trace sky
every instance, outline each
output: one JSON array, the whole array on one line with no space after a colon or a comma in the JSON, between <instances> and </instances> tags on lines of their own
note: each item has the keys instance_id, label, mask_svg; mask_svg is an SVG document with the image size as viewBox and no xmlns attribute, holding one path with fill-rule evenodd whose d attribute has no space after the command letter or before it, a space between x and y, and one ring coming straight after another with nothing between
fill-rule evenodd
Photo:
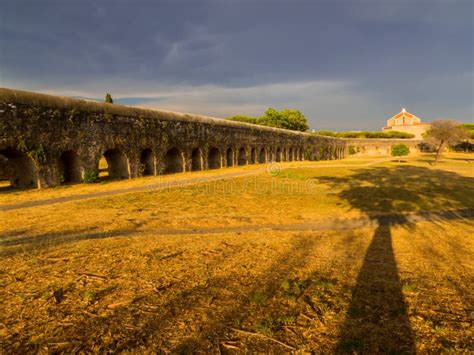
<instances>
[{"instance_id":1,"label":"sky","mask_svg":"<svg viewBox=\"0 0 474 355\"><path fill-rule=\"evenodd\" d=\"M338 130L381 130L387 118L404 108L426 121L442 118L451 118L465 122L474 122L474 1L469 0L135 0L0 0L0 86L46 93L102 100L108 91L117 103L223 117L240 114L260 117L268 107L299 109L308 118L311 128Z\"/></svg>"}]
</instances>

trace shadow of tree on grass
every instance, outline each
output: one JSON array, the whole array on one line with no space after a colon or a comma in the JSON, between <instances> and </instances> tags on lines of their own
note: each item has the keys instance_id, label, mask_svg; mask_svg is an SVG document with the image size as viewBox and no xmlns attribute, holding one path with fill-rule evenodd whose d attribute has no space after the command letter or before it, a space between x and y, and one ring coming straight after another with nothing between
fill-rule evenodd
<instances>
[{"instance_id":1,"label":"shadow of tree on grass","mask_svg":"<svg viewBox=\"0 0 474 355\"><path fill-rule=\"evenodd\" d=\"M414 339L407 313L407 307L402 292L402 286L399 276L392 245L390 229L393 224L379 221L379 225L374 234L373 239L367 251L352 294L352 299L343 325L340 334L340 339L337 348L339 352L363 352L414 353Z\"/></svg>"},{"instance_id":2,"label":"shadow of tree on grass","mask_svg":"<svg viewBox=\"0 0 474 355\"><path fill-rule=\"evenodd\" d=\"M393 168L383 167L359 170L353 175L346 177L320 177L318 181L327 183L337 191L338 196L349 202L350 206L363 212L378 225L368 248L354 288L345 320L340 330L337 353L416 353L415 342L408 314L408 310L403 294L403 289L392 244L391 226L413 228L413 223L400 213L409 211L432 210L438 211L448 208L473 208L472 190L474 179L462 176L455 173L419 167L406 166ZM453 217L448 214L438 213L438 218L447 220Z\"/></svg>"}]
</instances>

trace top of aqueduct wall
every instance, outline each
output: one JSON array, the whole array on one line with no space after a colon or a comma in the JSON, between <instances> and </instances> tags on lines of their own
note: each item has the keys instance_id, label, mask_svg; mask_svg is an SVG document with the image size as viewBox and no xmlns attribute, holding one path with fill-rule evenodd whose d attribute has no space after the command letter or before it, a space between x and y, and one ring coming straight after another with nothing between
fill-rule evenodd
<instances>
[{"instance_id":1,"label":"top of aqueduct wall","mask_svg":"<svg viewBox=\"0 0 474 355\"><path fill-rule=\"evenodd\" d=\"M316 136L330 140L341 140L338 138L330 137L272 127L256 125L248 123L232 121L203 115L176 112L154 109L149 109L138 107L116 104L112 104L83 99L74 98L44 94L0 87L0 102L21 104L46 108L59 109L74 109L85 112L119 115L123 116L171 121L194 122L217 126L238 127L255 130L287 134L301 136Z\"/></svg>"}]
</instances>

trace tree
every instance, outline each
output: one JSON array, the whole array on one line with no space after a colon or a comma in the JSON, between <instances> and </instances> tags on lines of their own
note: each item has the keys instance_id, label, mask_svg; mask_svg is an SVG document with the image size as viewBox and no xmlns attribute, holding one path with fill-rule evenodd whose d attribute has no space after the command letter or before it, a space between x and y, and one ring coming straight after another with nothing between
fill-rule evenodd
<instances>
[{"instance_id":1,"label":"tree","mask_svg":"<svg viewBox=\"0 0 474 355\"><path fill-rule=\"evenodd\" d=\"M407 156L409 153L409 147L402 143L392 146L391 151L391 155L395 157L395 156L398 157L398 162L400 162L400 157L403 156Z\"/></svg>"},{"instance_id":2,"label":"tree","mask_svg":"<svg viewBox=\"0 0 474 355\"><path fill-rule=\"evenodd\" d=\"M105 101L106 103L110 103L113 104L113 100L111 94L109 93L107 93L105 97Z\"/></svg>"},{"instance_id":3,"label":"tree","mask_svg":"<svg viewBox=\"0 0 474 355\"><path fill-rule=\"evenodd\" d=\"M436 164L440 158L445 147L449 145L453 145L459 143L464 140L468 138L468 131L462 127L462 125L457 122L453 120L440 119L432 122L431 127L425 134L425 140L429 143L435 145L436 149L436 156L434 164Z\"/></svg>"},{"instance_id":4,"label":"tree","mask_svg":"<svg viewBox=\"0 0 474 355\"><path fill-rule=\"evenodd\" d=\"M232 116L225 119L233 121L244 122L253 124L257 124L257 118L249 116L239 115L235 115L237 116Z\"/></svg>"},{"instance_id":5,"label":"tree","mask_svg":"<svg viewBox=\"0 0 474 355\"><path fill-rule=\"evenodd\" d=\"M474 139L474 124L463 124L460 126L468 132L469 139Z\"/></svg>"},{"instance_id":6,"label":"tree","mask_svg":"<svg viewBox=\"0 0 474 355\"><path fill-rule=\"evenodd\" d=\"M280 128L304 132L308 130L309 126L306 118L299 110L286 108L281 111L279 111L273 108L269 108L265 111L265 115L259 118L257 122L258 124Z\"/></svg>"}]
</instances>

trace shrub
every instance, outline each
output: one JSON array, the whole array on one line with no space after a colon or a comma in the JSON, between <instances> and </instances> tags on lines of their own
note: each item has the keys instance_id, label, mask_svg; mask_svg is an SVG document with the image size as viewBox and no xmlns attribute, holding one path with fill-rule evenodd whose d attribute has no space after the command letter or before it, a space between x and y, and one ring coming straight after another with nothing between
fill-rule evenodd
<instances>
[{"instance_id":1,"label":"shrub","mask_svg":"<svg viewBox=\"0 0 474 355\"><path fill-rule=\"evenodd\" d=\"M349 155L355 155L357 152L354 146L350 145L352 146L349 146L348 151L349 151Z\"/></svg>"},{"instance_id":2,"label":"shrub","mask_svg":"<svg viewBox=\"0 0 474 355\"><path fill-rule=\"evenodd\" d=\"M474 139L474 124L462 124L461 127L467 131L470 139Z\"/></svg>"},{"instance_id":3,"label":"shrub","mask_svg":"<svg viewBox=\"0 0 474 355\"><path fill-rule=\"evenodd\" d=\"M474 144L467 141L465 141L463 142L453 146L454 151L461 152L474 152Z\"/></svg>"},{"instance_id":4,"label":"shrub","mask_svg":"<svg viewBox=\"0 0 474 355\"><path fill-rule=\"evenodd\" d=\"M399 144L392 146L391 151L391 155L399 157L399 160L398 160L400 163L400 158L401 156L405 156L409 154L409 147L402 143L400 144Z\"/></svg>"},{"instance_id":5,"label":"shrub","mask_svg":"<svg viewBox=\"0 0 474 355\"><path fill-rule=\"evenodd\" d=\"M409 133L404 132L392 131L387 132L373 131L359 131L337 132L333 132L324 130L313 132L315 134L334 137L345 138L358 138L381 139L409 139L414 138L414 135Z\"/></svg>"},{"instance_id":6,"label":"shrub","mask_svg":"<svg viewBox=\"0 0 474 355\"><path fill-rule=\"evenodd\" d=\"M334 137L338 134L337 133L325 130L319 130L321 131L317 131L313 132L314 134L326 136L330 136Z\"/></svg>"},{"instance_id":7,"label":"shrub","mask_svg":"<svg viewBox=\"0 0 474 355\"><path fill-rule=\"evenodd\" d=\"M233 116L226 118L227 120L234 121L242 122L254 124L258 124L257 122L257 118L249 116L239 115L235 115L237 116Z\"/></svg>"},{"instance_id":8,"label":"shrub","mask_svg":"<svg viewBox=\"0 0 474 355\"><path fill-rule=\"evenodd\" d=\"M87 183L93 183L98 182L99 178L98 173L96 170L91 170L89 169L85 171L84 176L84 182Z\"/></svg>"}]
</instances>

